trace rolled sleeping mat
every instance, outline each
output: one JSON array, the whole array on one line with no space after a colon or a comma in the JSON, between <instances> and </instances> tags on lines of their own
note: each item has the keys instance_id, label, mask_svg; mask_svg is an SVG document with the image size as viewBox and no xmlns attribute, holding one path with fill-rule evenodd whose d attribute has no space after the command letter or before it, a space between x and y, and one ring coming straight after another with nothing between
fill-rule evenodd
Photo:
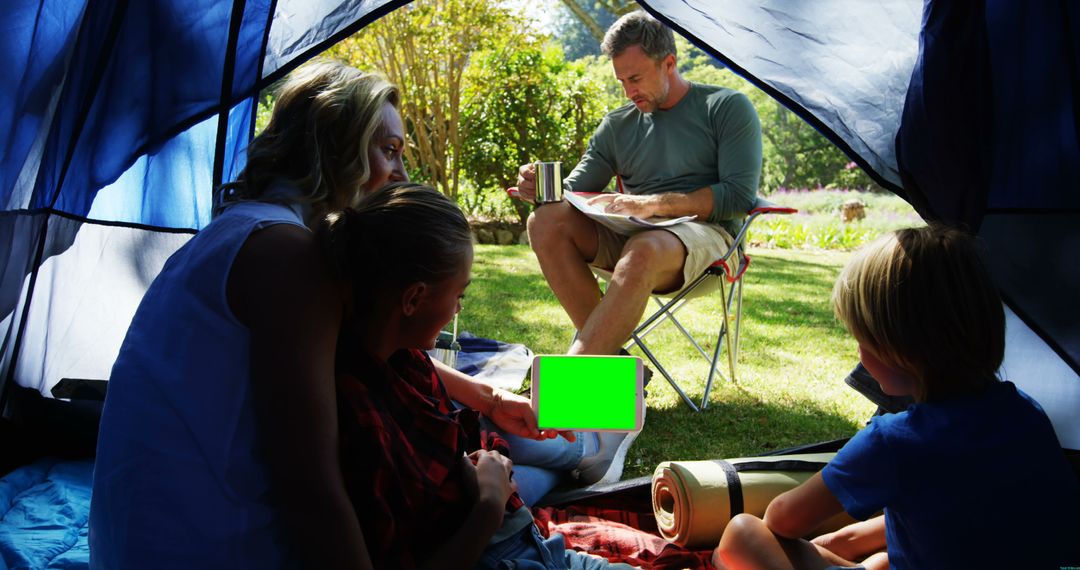
<instances>
[{"instance_id":1,"label":"rolled sleeping mat","mask_svg":"<svg viewBox=\"0 0 1080 570\"><path fill-rule=\"evenodd\" d=\"M771 499L807 480L831 459L836 453L816 453L720 460L663 462L655 469L652 480L652 498L654 514L663 537L682 546L693 549L713 548L717 545L726 525L735 515L746 512L762 518ZM855 521L845 513L840 513L815 530L814 535L838 529Z\"/></svg>"}]
</instances>

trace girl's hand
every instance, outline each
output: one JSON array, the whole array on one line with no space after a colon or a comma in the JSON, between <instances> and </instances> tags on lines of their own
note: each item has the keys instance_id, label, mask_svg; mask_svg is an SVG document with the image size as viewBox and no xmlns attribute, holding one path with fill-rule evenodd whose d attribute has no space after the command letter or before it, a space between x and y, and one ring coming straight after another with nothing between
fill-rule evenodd
<instances>
[{"instance_id":1,"label":"girl's hand","mask_svg":"<svg viewBox=\"0 0 1080 570\"><path fill-rule=\"evenodd\" d=\"M510 481L512 462L497 452L480 450L462 457L466 489L475 500L471 510L452 536L440 546L428 552L427 561L423 568L441 569L450 568L460 568L465 569L474 567L491 538L503 523L507 501L517 486Z\"/></svg>"},{"instance_id":2,"label":"girl's hand","mask_svg":"<svg viewBox=\"0 0 1080 570\"><path fill-rule=\"evenodd\" d=\"M518 488L511 478L512 462L500 453L493 451L478 450L470 454L468 458L466 471L474 482L476 492L475 496L477 502L495 506L501 511L513 492Z\"/></svg>"},{"instance_id":3,"label":"girl's hand","mask_svg":"<svg viewBox=\"0 0 1080 570\"><path fill-rule=\"evenodd\" d=\"M500 389L494 389L492 395L492 406L484 414L504 432L536 440L551 439L561 435L569 441L575 441L575 434L571 431L560 432L552 429L540 431L537 425L536 412L532 409L531 400L519 395Z\"/></svg>"}]
</instances>

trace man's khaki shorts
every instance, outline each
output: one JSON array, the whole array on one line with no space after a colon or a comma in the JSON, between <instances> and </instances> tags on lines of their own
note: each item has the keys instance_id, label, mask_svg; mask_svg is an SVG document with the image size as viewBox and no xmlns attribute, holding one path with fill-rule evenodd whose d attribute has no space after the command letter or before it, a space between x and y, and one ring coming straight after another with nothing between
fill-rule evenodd
<instances>
[{"instance_id":1,"label":"man's khaki shorts","mask_svg":"<svg viewBox=\"0 0 1080 570\"><path fill-rule=\"evenodd\" d=\"M676 293L699 276L725 253L734 239L727 231L717 225L698 222L685 222L676 225L652 231L667 231L675 235L686 246L687 258L684 264L682 285L674 292L659 291L656 293ZM606 276L610 274L621 255L624 247L631 236L620 234L601 224L595 224L598 232L598 248L596 257L590 265L602 271Z\"/></svg>"}]
</instances>

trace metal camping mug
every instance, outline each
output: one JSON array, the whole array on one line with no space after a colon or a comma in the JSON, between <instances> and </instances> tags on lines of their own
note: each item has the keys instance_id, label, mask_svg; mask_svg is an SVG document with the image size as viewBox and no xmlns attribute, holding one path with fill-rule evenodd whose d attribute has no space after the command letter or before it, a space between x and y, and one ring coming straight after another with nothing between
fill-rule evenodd
<instances>
[{"instance_id":1,"label":"metal camping mug","mask_svg":"<svg viewBox=\"0 0 1080 570\"><path fill-rule=\"evenodd\" d=\"M536 191L535 204L540 205L549 203L560 202L563 200L563 182L561 172L561 162L535 162L535 173Z\"/></svg>"}]
</instances>

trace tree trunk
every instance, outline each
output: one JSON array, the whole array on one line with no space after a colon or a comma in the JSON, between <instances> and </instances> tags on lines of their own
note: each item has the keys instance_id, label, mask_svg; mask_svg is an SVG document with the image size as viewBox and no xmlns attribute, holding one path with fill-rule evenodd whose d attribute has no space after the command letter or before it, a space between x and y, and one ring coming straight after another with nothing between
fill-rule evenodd
<instances>
[{"instance_id":1,"label":"tree trunk","mask_svg":"<svg viewBox=\"0 0 1080 570\"><path fill-rule=\"evenodd\" d=\"M595 38L598 43L602 42L605 32L593 16L582 7L574 0L560 0L584 26L585 25L590 34Z\"/></svg>"}]
</instances>

